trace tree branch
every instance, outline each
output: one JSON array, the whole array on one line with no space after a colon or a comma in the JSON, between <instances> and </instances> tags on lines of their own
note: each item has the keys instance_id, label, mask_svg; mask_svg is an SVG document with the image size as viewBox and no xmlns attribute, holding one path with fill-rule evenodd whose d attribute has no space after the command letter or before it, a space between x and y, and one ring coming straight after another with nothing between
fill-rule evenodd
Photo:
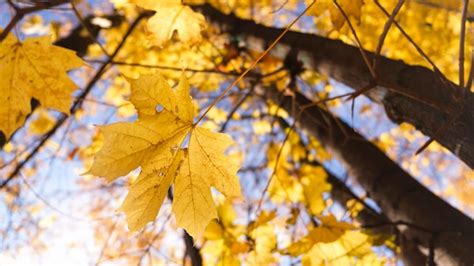
<instances>
[{"instance_id":1,"label":"tree branch","mask_svg":"<svg viewBox=\"0 0 474 266\"><path fill-rule=\"evenodd\" d=\"M405 225L396 226L407 238L419 243L420 248L427 250L431 234L406 225L410 224L439 234L437 241L435 259L439 265L449 265L468 264L474 262L474 255L471 251L474 247L474 221L447 203L427 189L402 169L375 146L356 132L343 121L333 117L331 114L315 105L301 94L296 92L294 97L284 96L274 87L267 87L262 90L268 99L281 104L282 108L291 114L295 107L300 127L318 139L320 143L345 165L350 175L366 190L369 195L380 207L385 215L392 221L404 221Z\"/></svg>"},{"instance_id":2,"label":"tree branch","mask_svg":"<svg viewBox=\"0 0 474 266\"><path fill-rule=\"evenodd\" d=\"M377 73L376 88L367 91L366 95L376 102L383 105L390 119L397 123L406 122L410 123L423 133L433 138L456 155L470 167L474 167L474 96L473 92L467 92L464 98L467 106L458 119L443 131L437 135L438 128L450 120L451 114L459 110L459 102L456 96L458 88L456 84L447 80L438 72L424 67L409 65L401 61L379 56L377 60ZM339 41L311 34L289 31L279 42L279 49L275 49L272 55L283 60L290 49L298 51L298 58L306 63L305 68L315 70L347 85L356 90L366 87L373 83L373 78L357 48ZM226 32L230 32L236 38L245 42L248 47L253 50L264 50L265 45L281 34L282 29L263 26L252 21L239 18L232 14L226 15L209 5L194 6L210 20ZM369 59L373 61L375 57L374 53L366 51ZM394 19L393 23L398 27L398 23Z\"/></svg>"},{"instance_id":3,"label":"tree branch","mask_svg":"<svg viewBox=\"0 0 474 266\"><path fill-rule=\"evenodd\" d=\"M12 1L8 1L9 5L15 10L15 14L2 32L0 32L0 42L2 42L16 25L25 15L41 10L50 8L70 2L70 0L54 0L50 1L45 1L40 3L36 3L33 7L20 8L13 3Z\"/></svg>"}]
</instances>

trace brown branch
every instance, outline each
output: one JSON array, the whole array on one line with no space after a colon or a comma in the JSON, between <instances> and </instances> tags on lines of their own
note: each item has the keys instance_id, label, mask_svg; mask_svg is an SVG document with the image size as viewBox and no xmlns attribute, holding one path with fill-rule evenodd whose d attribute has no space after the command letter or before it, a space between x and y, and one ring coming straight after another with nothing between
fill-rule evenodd
<instances>
[{"instance_id":1,"label":"brown branch","mask_svg":"<svg viewBox=\"0 0 474 266\"><path fill-rule=\"evenodd\" d=\"M362 228L369 228L375 234L380 234L391 235L395 234L400 242L401 256L403 261L408 265L420 265L420 261L424 263L427 259L425 255L419 250L416 243L412 240L407 239L396 227L398 224L391 222L387 216L382 212L378 212L353 192L351 188L344 182L323 165L316 161L304 161L307 163L317 166L322 167L327 174L327 182L331 184L331 190L330 192L333 199L343 206L345 206L349 200L354 199L365 207L354 218L362 224ZM279 121L282 127L288 129L291 125L284 119L279 117L278 121ZM301 145L306 146L301 137L300 139Z\"/></svg>"},{"instance_id":2,"label":"brown branch","mask_svg":"<svg viewBox=\"0 0 474 266\"><path fill-rule=\"evenodd\" d=\"M439 73L444 77L445 76L441 73L436 65L430 58L423 50L411 37L395 19L394 18L393 23L402 34L416 50L433 68L435 71ZM378 0L374 0L374 2L384 14L388 17L390 17L390 15L386 9L380 4Z\"/></svg>"},{"instance_id":3,"label":"brown branch","mask_svg":"<svg viewBox=\"0 0 474 266\"><path fill-rule=\"evenodd\" d=\"M405 1L406 0L399 0L396 6L392 12L384 26L384 28L382 34L380 35L378 43L375 52L373 63L374 72L376 73L377 64L377 60L381 53L382 48L384 44L384 42L392 25L395 20L395 18L403 5Z\"/></svg>"},{"instance_id":4,"label":"brown branch","mask_svg":"<svg viewBox=\"0 0 474 266\"><path fill-rule=\"evenodd\" d=\"M449 120L451 114L459 110L459 104L455 96L458 86L446 79L430 59L413 41L395 19L393 23L432 66L434 71L422 66L409 65L401 61L380 56L378 60L376 88L368 90L366 95L376 102L383 105L388 116L393 122L398 123L406 122L410 123L427 136L434 136L440 126ZM271 55L283 61L290 49L298 50L298 57L303 58L305 68L317 71L356 90L367 86L373 79L358 48L339 41L312 34L290 31L280 40L281 49L275 49ZM242 19L232 14L225 14L209 5L201 5L194 8L207 16L212 23L220 26L223 31L228 32L243 42L250 49L260 51L265 49L265 44L270 42L284 30L265 26L250 20ZM465 97L467 104L459 119L434 139L448 149L469 166L474 168L474 101L474 94L470 92ZM373 59L374 53L366 51L369 59ZM390 18L390 14L380 5L379 7Z\"/></svg>"},{"instance_id":5,"label":"brown branch","mask_svg":"<svg viewBox=\"0 0 474 266\"><path fill-rule=\"evenodd\" d=\"M20 22L25 15L38 11L50 8L70 2L70 0L50 0L52 1L47 1L39 3L36 3L36 5L31 7L21 8L15 5L12 1L8 1L9 5L15 10L15 14L5 28L0 34L0 42L2 42L13 29L17 24L19 22Z\"/></svg>"},{"instance_id":6,"label":"brown branch","mask_svg":"<svg viewBox=\"0 0 474 266\"><path fill-rule=\"evenodd\" d=\"M184 232L183 238L185 243L185 248L186 246L184 261L186 257L190 258L192 266L202 266L203 264L202 257L200 253L200 251L194 244L193 238L185 231ZM184 266L187 263L183 263Z\"/></svg>"},{"instance_id":7,"label":"brown branch","mask_svg":"<svg viewBox=\"0 0 474 266\"><path fill-rule=\"evenodd\" d=\"M460 89L464 88L464 54L465 42L466 24L467 14L469 2L469 0L465 0L463 1L464 3L462 12L461 25L460 34L459 55L459 86L462 88ZM463 91L465 90L460 90Z\"/></svg>"},{"instance_id":8,"label":"brown branch","mask_svg":"<svg viewBox=\"0 0 474 266\"><path fill-rule=\"evenodd\" d=\"M228 124L232 118L232 117L247 99L251 96L255 89L255 85L253 83L251 87L247 92L235 105L231 110L227 116L226 120L222 126L219 132L224 132L226 129Z\"/></svg>"},{"instance_id":9,"label":"brown branch","mask_svg":"<svg viewBox=\"0 0 474 266\"><path fill-rule=\"evenodd\" d=\"M369 64L369 59L365 49L364 49L355 29L352 24L349 18L345 12L336 0L333 0L333 2L339 11L343 16L349 27L356 41L357 46L368 69L373 79L376 79L376 73L374 69L370 63Z\"/></svg>"},{"instance_id":10,"label":"brown branch","mask_svg":"<svg viewBox=\"0 0 474 266\"><path fill-rule=\"evenodd\" d=\"M467 250L474 248L474 238L470 234L474 227L474 221L447 203L422 185L389 158L378 148L356 132L344 122L336 118L318 106L314 106L303 111L299 126L313 136L345 166L350 176L362 186L387 216L391 221L403 221L407 224L411 224L430 232L445 232L439 236L439 243L436 247L436 262L441 265L473 263L474 255ZM296 92L295 98L288 96L281 98L279 91L273 87L268 87L264 90L266 96L274 102L282 102L282 106L287 112L291 112L295 101L299 110L311 103L306 97ZM399 230L410 240L420 239L419 247L427 249L430 234L413 228L413 226L398 226Z\"/></svg>"},{"instance_id":11,"label":"brown branch","mask_svg":"<svg viewBox=\"0 0 474 266\"><path fill-rule=\"evenodd\" d=\"M470 91L471 89L474 76L474 50L471 50L471 57L470 70L467 82L465 87L465 91Z\"/></svg>"},{"instance_id":12,"label":"brown branch","mask_svg":"<svg viewBox=\"0 0 474 266\"><path fill-rule=\"evenodd\" d=\"M470 90L470 87L464 87L464 59L465 37L465 28L467 13L468 6L469 4L469 0L464 0L461 22L459 52L459 88L458 93L456 96L457 100L460 102L460 106L455 113L450 115L449 119L440 126L434 133L415 153L415 156L419 154L423 151L438 137L454 123L458 120L465 109L466 103L465 99L462 96L466 95ZM469 76L469 80L473 79ZM470 83L470 81L467 82Z\"/></svg>"},{"instance_id":13,"label":"brown branch","mask_svg":"<svg viewBox=\"0 0 474 266\"><path fill-rule=\"evenodd\" d=\"M240 73L233 71L223 71L216 69L200 69L186 68L184 69L180 67L176 67L163 65L148 64L136 63L132 62L112 61L111 64L116 65L128 66L146 68L153 68L165 70L179 71L180 72L184 70L185 72L202 73L217 74L233 76L238 76L241 74ZM102 63L105 61L101 60L86 60L87 62L94 63ZM252 74L249 75L252 76Z\"/></svg>"},{"instance_id":14,"label":"brown branch","mask_svg":"<svg viewBox=\"0 0 474 266\"><path fill-rule=\"evenodd\" d=\"M105 55L110 58L110 56L104 47L98 40L92 29L90 28L88 24L82 16L74 3L74 1L72 1L71 4L72 9L77 18L82 26L86 31L89 38L93 43L96 43L104 54Z\"/></svg>"}]
</instances>

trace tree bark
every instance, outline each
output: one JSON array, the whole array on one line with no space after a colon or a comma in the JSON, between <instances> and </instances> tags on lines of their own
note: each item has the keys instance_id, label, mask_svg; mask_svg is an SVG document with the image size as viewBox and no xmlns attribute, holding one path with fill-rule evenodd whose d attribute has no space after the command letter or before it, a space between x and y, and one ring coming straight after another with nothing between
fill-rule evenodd
<instances>
[{"instance_id":1,"label":"tree bark","mask_svg":"<svg viewBox=\"0 0 474 266\"><path fill-rule=\"evenodd\" d=\"M376 210L367 204L361 199L339 178L328 169L318 162L306 162L316 166L322 167L327 174L327 181L331 186L331 198L344 207L346 206L348 201L354 199L364 204L364 207L355 218L362 226L367 225L381 225L379 226L369 228L372 234L387 235L396 235L398 245L400 248L400 252L394 251L398 254L405 265L424 265L427 261L427 256L422 253L418 248L417 244L407 239L397 228L393 226L391 222L384 213ZM280 125L285 129L290 129L290 125L284 118L279 118ZM306 145L302 140L302 145Z\"/></svg>"},{"instance_id":2,"label":"tree bark","mask_svg":"<svg viewBox=\"0 0 474 266\"><path fill-rule=\"evenodd\" d=\"M400 249L400 253L399 254L401 259L405 265L424 265L427 261L427 256L420 251L416 243L407 238L403 233L399 231L396 227L392 226L390 220L383 213L379 213L369 206L365 206L355 218L362 226L377 224L381 226L370 228L373 234L392 235L396 235ZM327 181L332 185L331 194L331 198L345 207L349 200L354 199L358 200L350 188L346 186L343 182L327 169L325 169L328 175Z\"/></svg>"},{"instance_id":3,"label":"tree bark","mask_svg":"<svg viewBox=\"0 0 474 266\"><path fill-rule=\"evenodd\" d=\"M380 207L384 213L411 243L416 243L419 249L428 254L431 246L434 253L435 262L439 265L472 265L474 261L474 221L447 203L427 189L402 169L374 145L356 132L343 121L334 117L326 111L316 106L302 110L301 107L312 103L298 92L294 97L284 96L274 87L267 87L262 90L266 97L278 104L289 113L301 113L298 125L319 140L338 160L344 164L349 173L366 191L369 195Z\"/></svg>"},{"instance_id":4,"label":"tree bark","mask_svg":"<svg viewBox=\"0 0 474 266\"><path fill-rule=\"evenodd\" d=\"M312 69L328 76L356 90L366 87L374 82L379 85L366 93L373 101L383 104L390 119L396 123L407 122L413 125L419 130L434 139L453 153L470 167L474 168L474 93L465 90L463 97L457 98L461 93L457 85L443 78L440 74L436 73L425 67L409 65L401 61L393 60L382 56L378 57L377 79L373 80L358 48L344 43L338 40L334 40L311 34L289 31L281 40L273 52L273 56L279 57L283 60L290 50L297 54L298 58L304 63L306 68ZM263 50L267 44L274 40L284 30L261 25L249 20L241 19L231 14L224 14L208 4L194 7L206 16L211 22L216 24L233 37L245 42L246 46L254 50ZM371 62L374 53L367 52ZM438 130L448 122L450 124L440 131Z\"/></svg>"}]
</instances>

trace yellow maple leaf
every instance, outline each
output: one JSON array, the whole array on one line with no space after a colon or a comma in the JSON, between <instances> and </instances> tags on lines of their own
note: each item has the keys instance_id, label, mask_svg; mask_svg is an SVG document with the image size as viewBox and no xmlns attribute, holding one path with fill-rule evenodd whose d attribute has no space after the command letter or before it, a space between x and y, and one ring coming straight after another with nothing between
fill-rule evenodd
<instances>
[{"instance_id":1,"label":"yellow maple leaf","mask_svg":"<svg viewBox=\"0 0 474 266\"><path fill-rule=\"evenodd\" d=\"M346 222L337 221L335 217L331 214L327 216L318 216L321 222L321 226L314 228L310 233L311 239L315 242L320 242L327 243L335 241L347 231L355 228L354 226Z\"/></svg>"},{"instance_id":2,"label":"yellow maple leaf","mask_svg":"<svg viewBox=\"0 0 474 266\"><path fill-rule=\"evenodd\" d=\"M277 261L273 254L273 252L277 245L277 238L274 226L267 224L259 227L252 231L250 235L255 242L254 249L248 253L246 260L246 265L276 265Z\"/></svg>"},{"instance_id":3,"label":"yellow maple leaf","mask_svg":"<svg viewBox=\"0 0 474 266\"><path fill-rule=\"evenodd\" d=\"M100 127L105 137L102 149L96 154L94 162L88 173L104 177L110 181L141 166L141 173L131 186L129 193L121 208L126 213L128 225L131 231L139 230L150 221L154 220L158 212L170 186L174 182L174 196L172 208L179 226L185 228L187 232L195 238L200 237L211 219L218 217L211 192L211 185L228 197L240 197L240 185L236 176L238 168L224 153L233 142L226 134L215 133L194 124L195 109L189 94L189 85L184 73L175 91L161 75L144 75L136 80L130 80L132 93L130 100L138 111L138 120L134 122L122 122ZM182 146L188 141L186 149Z\"/></svg>"},{"instance_id":4,"label":"yellow maple leaf","mask_svg":"<svg viewBox=\"0 0 474 266\"><path fill-rule=\"evenodd\" d=\"M258 216L256 220L250 223L248 227L248 231L251 232L255 229L261 226L266 224L275 218L277 214L275 209L274 211L262 211L262 213Z\"/></svg>"},{"instance_id":5,"label":"yellow maple leaf","mask_svg":"<svg viewBox=\"0 0 474 266\"><path fill-rule=\"evenodd\" d=\"M176 175L176 171L183 158L183 152L179 150L171 164L163 167L161 173L157 170L156 164L144 166L142 172L134 182L132 187L130 189L129 194L121 206L121 210L127 213L127 222L131 231L135 231L145 226L149 221L153 221L157 215L163 201Z\"/></svg>"},{"instance_id":6,"label":"yellow maple leaf","mask_svg":"<svg viewBox=\"0 0 474 266\"><path fill-rule=\"evenodd\" d=\"M325 209L326 205L324 200L323 193L331 190L331 185L326 182L327 174L322 167L316 167L309 165L303 165L299 171L301 177L301 181L303 188L303 192L304 198L310 210L311 214L316 215L321 213Z\"/></svg>"},{"instance_id":7,"label":"yellow maple leaf","mask_svg":"<svg viewBox=\"0 0 474 266\"><path fill-rule=\"evenodd\" d=\"M43 107L49 108L53 108L68 115L72 100L71 94L77 87L74 83L68 76L66 72L71 69L80 67L84 65L83 61L75 55L75 52L64 48L52 45L50 37L39 37L27 38L24 42L20 42L13 34L9 34L0 44L0 130L5 134L8 139L14 131L23 125L27 114L31 112L30 102L31 98L37 99Z\"/></svg>"},{"instance_id":8,"label":"yellow maple leaf","mask_svg":"<svg viewBox=\"0 0 474 266\"><path fill-rule=\"evenodd\" d=\"M359 231L348 231L336 241L328 243L317 243L303 255L303 265L319 266L323 265L387 265L383 259L378 258L371 248L370 242L367 235L364 234Z\"/></svg>"},{"instance_id":9,"label":"yellow maple leaf","mask_svg":"<svg viewBox=\"0 0 474 266\"><path fill-rule=\"evenodd\" d=\"M318 217L321 222L321 225L317 227L311 229L307 235L298 241L290 245L287 250L290 255L296 256L300 255L309 251L315 244L320 243L329 243L333 242L337 240L348 230L354 229L354 226L348 223L344 222L337 221L335 217L331 214L328 216L320 216Z\"/></svg>"},{"instance_id":10,"label":"yellow maple leaf","mask_svg":"<svg viewBox=\"0 0 474 266\"><path fill-rule=\"evenodd\" d=\"M173 35L176 31L180 41L192 43L199 42L201 39L201 32L206 26L205 18L202 14L193 11L189 6L183 5L181 0L163 0L159 1L149 0L131 0L130 2L134 3L146 9L154 10L156 13L148 21L148 28L151 33L154 40L158 46L161 46L174 36Z\"/></svg>"}]
</instances>

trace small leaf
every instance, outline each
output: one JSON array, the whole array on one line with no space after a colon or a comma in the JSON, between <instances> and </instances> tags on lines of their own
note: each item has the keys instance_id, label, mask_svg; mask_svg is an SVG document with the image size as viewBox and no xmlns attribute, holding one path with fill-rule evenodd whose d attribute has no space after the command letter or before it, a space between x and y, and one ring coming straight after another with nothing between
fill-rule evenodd
<instances>
[{"instance_id":1,"label":"small leaf","mask_svg":"<svg viewBox=\"0 0 474 266\"><path fill-rule=\"evenodd\" d=\"M201 39L201 32L206 26L205 18L202 14L195 12L188 6L183 5L181 0L167 0L163 1L145 0L132 0L130 1L144 8L156 11L155 15L148 20L148 27L157 46L161 46L171 39L176 30L179 41L191 43L199 42Z\"/></svg>"}]
</instances>

